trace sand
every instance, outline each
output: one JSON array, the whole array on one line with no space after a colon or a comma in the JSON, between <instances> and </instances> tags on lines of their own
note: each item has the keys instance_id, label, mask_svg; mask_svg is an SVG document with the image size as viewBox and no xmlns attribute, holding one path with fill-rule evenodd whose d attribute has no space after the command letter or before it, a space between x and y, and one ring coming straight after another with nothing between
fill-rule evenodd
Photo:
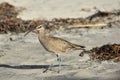
<instances>
[{"instance_id":1,"label":"sand","mask_svg":"<svg viewBox=\"0 0 120 80\"><path fill-rule=\"evenodd\" d=\"M120 64L109 61L98 62L90 61L89 55L87 54L86 53L84 57L80 57L79 54L82 51L71 51L67 53L69 54L62 55L62 70L59 74L56 72L58 67L59 66L54 66L52 71L48 71L45 73L42 72L52 63L54 63L54 65L58 65L59 64L55 61L57 57L53 54L46 51L39 42L38 39L37 34L33 33L28 34L25 38L23 33L18 34L14 34L8 33L10 34L0 34L0 80L119 80L120 78L119 73L120 75ZM0 2L4 2L5 1L18 7L24 7L27 9L23 11L17 16L19 17L26 20L31 19L45 19L50 20L54 18L66 18L68 17L73 18L82 17L86 17L95 12L94 7L96 7L101 10L108 10L119 9L120 4L120 0L91 0L93 1L87 0L0 0ZM114 44L112 43L116 43L120 44L120 26L115 26L111 28L98 29L100 28L86 29L75 29L64 31L54 31L51 35L56 36L62 38L74 43L86 46L86 49L90 49L94 47L103 45L109 43ZM82 11L80 10L83 8L90 9L90 12ZM14 41L10 41L10 38L14 39L12 40Z\"/></svg>"}]
</instances>

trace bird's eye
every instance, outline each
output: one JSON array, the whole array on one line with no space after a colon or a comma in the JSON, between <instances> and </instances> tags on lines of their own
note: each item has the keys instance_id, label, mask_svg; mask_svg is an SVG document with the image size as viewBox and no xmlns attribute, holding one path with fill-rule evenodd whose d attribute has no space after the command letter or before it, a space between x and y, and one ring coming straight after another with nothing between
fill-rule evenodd
<instances>
[{"instance_id":1,"label":"bird's eye","mask_svg":"<svg viewBox=\"0 0 120 80\"><path fill-rule=\"evenodd\" d=\"M40 26L36 27L36 29L40 29L42 26L43 25L38 25Z\"/></svg>"}]
</instances>

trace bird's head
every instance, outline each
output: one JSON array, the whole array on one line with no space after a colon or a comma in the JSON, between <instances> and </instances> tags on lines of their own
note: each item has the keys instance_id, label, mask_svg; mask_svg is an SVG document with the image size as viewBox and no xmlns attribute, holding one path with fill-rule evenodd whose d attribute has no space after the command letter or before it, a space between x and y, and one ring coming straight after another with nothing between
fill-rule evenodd
<instances>
[{"instance_id":1,"label":"bird's head","mask_svg":"<svg viewBox=\"0 0 120 80\"><path fill-rule=\"evenodd\" d=\"M44 29L44 26L42 25L40 25L36 27L35 30L40 31L38 30Z\"/></svg>"},{"instance_id":2,"label":"bird's head","mask_svg":"<svg viewBox=\"0 0 120 80\"><path fill-rule=\"evenodd\" d=\"M38 33L40 30L44 30L45 29L43 25L40 25L38 26L34 29L30 30L27 32L26 32L24 36L28 35L30 32Z\"/></svg>"}]
</instances>

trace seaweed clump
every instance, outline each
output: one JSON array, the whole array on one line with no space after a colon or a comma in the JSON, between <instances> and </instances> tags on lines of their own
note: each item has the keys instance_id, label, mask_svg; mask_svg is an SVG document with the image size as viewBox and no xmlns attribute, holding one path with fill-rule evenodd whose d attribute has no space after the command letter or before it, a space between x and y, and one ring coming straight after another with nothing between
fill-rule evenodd
<instances>
[{"instance_id":1,"label":"seaweed clump","mask_svg":"<svg viewBox=\"0 0 120 80\"><path fill-rule=\"evenodd\" d=\"M100 47L98 47L92 48L92 49L87 51L83 51L82 53L89 52L92 54L90 56L92 60L98 60L102 61L107 60L111 60L111 59L115 62L119 62L120 60L120 44L107 44Z\"/></svg>"},{"instance_id":2,"label":"seaweed clump","mask_svg":"<svg viewBox=\"0 0 120 80\"><path fill-rule=\"evenodd\" d=\"M4 2L0 4L0 33L7 33L8 31L17 33L24 32L36 27L37 26L41 24L41 21L39 20L33 21L35 20L22 20L21 18L17 18L17 16L21 10L22 9L24 8L19 9L21 8L17 9L12 5L6 2Z\"/></svg>"}]
</instances>

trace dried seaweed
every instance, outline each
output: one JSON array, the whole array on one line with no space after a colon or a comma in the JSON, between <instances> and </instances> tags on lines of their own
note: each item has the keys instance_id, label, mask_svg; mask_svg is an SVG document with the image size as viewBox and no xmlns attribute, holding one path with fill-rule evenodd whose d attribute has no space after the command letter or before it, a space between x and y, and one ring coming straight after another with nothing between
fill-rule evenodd
<instances>
[{"instance_id":1,"label":"dried seaweed","mask_svg":"<svg viewBox=\"0 0 120 80\"><path fill-rule=\"evenodd\" d=\"M32 28L34 28L40 24L41 24L41 21L39 20L33 21L35 20L23 20L19 18L17 18L18 12L20 11L16 10L16 8L12 5L9 4L5 2L3 3L1 3L0 6L0 33L7 33L7 31L13 32L17 33L24 32L31 29Z\"/></svg>"},{"instance_id":2,"label":"dried seaweed","mask_svg":"<svg viewBox=\"0 0 120 80\"><path fill-rule=\"evenodd\" d=\"M89 16L86 18L80 18L82 17L74 18L55 18L50 21L45 21L49 23L48 24L47 26L51 29L59 29L61 27L65 28L69 26L69 28L89 28L100 27L102 29L105 27L111 27L115 25L120 25L120 19L119 14L120 16L120 10L113 10L115 11L108 12L100 11L94 14Z\"/></svg>"},{"instance_id":3,"label":"dried seaweed","mask_svg":"<svg viewBox=\"0 0 120 80\"><path fill-rule=\"evenodd\" d=\"M52 31L56 29L58 30L59 29L62 27L63 28L89 28L101 26L101 27L106 26L110 26L110 28L113 24L120 23L120 18L118 17L120 14L120 10L117 10L109 12L98 11L98 12L92 15L87 17L88 18L79 18L81 17L77 18L55 18L49 21L47 20L22 20L21 18L17 18L18 15L21 10L16 9L16 7L6 2L0 4L0 33L7 33L7 31L14 32L16 33L25 32L34 28L41 24L45 25L47 29L50 29L48 30ZM96 20L96 17L103 17L101 18L97 18Z\"/></svg>"},{"instance_id":4,"label":"dried seaweed","mask_svg":"<svg viewBox=\"0 0 120 80\"><path fill-rule=\"evenodd\" d=\"M92 53L91 58L93 60L98 60L102 61L105 60L109 60L113 59L115 63L116 62L120 61L120 44L107 44L105 45L104 45L100 47L96 47L88 51L88 52ZM82 53L83 53L83 52L82 51Z\"/></svg>"},{"instance_id":5,"label":"dried seaweed","mask_svg":"<svg viewBox=\"0 0 120 80\"><path fill-rule=\"evenodd\" d=\"M92 15L87 17L87 19L91 20L90 21L94 18L99 17L104 17L114 14L112 12L108 12L98 11L98 12Z\"/></svg>"},{"instance_id":6,"label":"dried seaweed","mask_svg":"<svg viewBox=\"0 0 120 80\"><path fill-rule=\"evenodd\" d=\"M120 10L108 11L101 11L97 9L97 12L92 15L91 15L85 18L87 19L91 20L90 21L95 18L100 17L107 17L113 15L119 16L120 14Z\"/></svg>"}]
</instances>

